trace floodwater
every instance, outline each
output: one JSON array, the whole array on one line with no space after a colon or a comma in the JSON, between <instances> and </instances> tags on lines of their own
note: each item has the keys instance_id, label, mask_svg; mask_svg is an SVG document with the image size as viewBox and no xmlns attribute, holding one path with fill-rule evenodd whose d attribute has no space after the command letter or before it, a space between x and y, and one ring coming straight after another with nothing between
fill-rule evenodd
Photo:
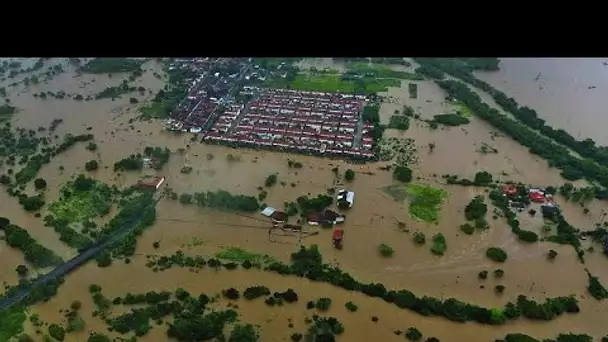
<instances>
[{"instance_id":1,"label":"floodwater","mask_svg":"<svg viewBox=\"0 0 608 342\"><path fill-rule=\"evenodd\" d=\"M539 338L551 337L560 332L583 332L598 337L605 333L606 304L587 298L587 277L572 248L546 243L526 245L516 241L505 222L489 218L490 229L467 236L457 228L464 222L464 208L471 198L484 192L480 189L441 185L441 174L454 174L471 179L478 170L486 170L499 179L510 179L541 186L563 184L558 172L507 137L497 135L493 128L472 116L470 125L431 131L424 122L414 120L407 132L387 131L387 136L415 139L418 161L414 168L417 181L446 189L450 193L441 210L438 226L415 221L409 217L407 203L397 202L379 188L393 184L390 172L379 170L386 162L363 165L349 165L342 161L270 152L202 145L190 140L191 134L179 135L162 132L158 122L129 122L136 114L136 105L128 105L128 99L79 102L70 99L41 101L22 90L12 93L11 101L22 110L15 118L15 124L34 128L47 125L55 118L64 118L57 134L92 132L100 148L93 153L78 145L55 159L41 170L40 176L48 181L47 203L57 198L57 188L74 174L84 172L84 164L91 159L101 160L101 167L92 176L109 183L127 187L140 177L137 173L113 174L112 167L114 162L132 153L142 152L145 146L166 146L174 152L169 163L158 174L166 175L168 186L178 193L223 189L231 192L256 196L269 173L278 173L278 183L269 189L265 203L276 208L303 195L326 193L328 188L346 187L356 192L355 206L346 214L344 250L339 251L331 248L331 231L320 229L318 235L304 238L304 245L317 244L326 261L336 264L362 281L383 283L388 288L406 288L417 294L443 298L453 297L487 307L501 306L521 294L539 298L574 294L581 295L581 313L546 323L536 323L524 319L499 327L452 323L445 319L424 317L377 300L322 284L310 283L301 279L243 270L214 272L206 270L194 273L178 268L155 274L144 266L146 254L171 254L181 249L186 254L213 254L226 247L234 246L286 260L297 247L296 237L282 237L271 243L268 238L268 225L259 214L244 215L206 210L167 199L161 201L157 209L157 223L139 238L137 254L129 265L118 261L108 269L100 269L92 262L68 276L55 298L32 309L48 322L62 323L63 315L58 312L76 299L81 300L88 331L107 332L104 322L89 316L93 308L87 288L90 283L100 284L109 299L123 294L182 287L192 292L217 293L228 287L243 288L260 284L279 292L292 287L301 297L299 304L269 308L261 300L250 303L239 302L241 321L261 325L262 341L288 341L291 333L304 331L305 302L320 297L331 297L335 303L329 313L344 323L346 330L340 341L404 340L392 332L415 326L427 336L435 336L444 341L491 341L510 332L524 332ZM394 100L381 106L381 119L386 122L393 112L407 104L418 110L423 118L454 110L443 102L444 95L434 83L419 81L419 98L410 100L406 80L400 88L390 88L388 95ZM75 252L60 241L52 229L43 226L39 218L23 212L16 201L1 191L0 202L3 214L27 230L41 243L67 258ZM122 81L120 76L75 77L67 72L30 91L37 92L42 90L93 93ZM603 206L597 201L589 205L590 213L584 214L581 206L561 203L570 223L583 229L591 229ZM21 254L0 244L0 279L9 283L17 282L15 267L23 261ZM438 231L447 238L447 251L443 257L432 256L429 243L417 247L411 240L414 231L423 231L428 239ZM598 252L588 255L585 267L608 284L605 256ZM508 252L509 260L503 264L493 263L484 256L489 246L500 246ZM355 180L347 184L337 183L331 169L336 166L343 172L350 167L357 172ZM542 219L521 214L522 228L542 232ZM149 72L137 81L155 93L163 84ZM476 275L482 270L491 270L503 268L506 275L499 281L491 277L480 282ZM395 257L388 259L378 257L377 246L385 242L395 248ZM156 327L141 341L166 341L163 327ZM499 150L497 154L483 154L478 151L483 142ZM361 309L355 313L346 312L343 305L346 301L354 301ZM546 261L546 253L551 248L560 254L554 262ZM67 335L66 341L84 341L86 333ZM302 162L302 169L288 169L288 158ZM493 293L497 283L507 288L501 297ZM194 168L191 174L181 174L180 169L186 165ZM340 68L324 60L314 63L336 69ZM407 233L398 228L398 221L406 222ZM145 69L160 70L152 61ZM287 318L293 318L294 328L287 327ZM228 161L227 154L237 156L238 161ZM427 146L432 142L437 147L431 152ZM379 316L379 322L373 323L370 316ZM158 241L161 247L155 250L152 245Z\"/></svg>"},{"instance_id":2,"label":"floodwater","mask_svg":"<svg viewBox=\"0 0 608 342\"><path fill-rule=\"evenodd\" d=\"M478 76L500 90L517 99L520 104L535 109L541 118L545 119L554 127L562 128L578 139L593 138L599 145L608 145L608 139L603 128L606 118L606 113L608 86L608 64L604 64L608 59L604 58L501 58L500 71L489 73L479 73Z\"/></svg>"}]
</instances>

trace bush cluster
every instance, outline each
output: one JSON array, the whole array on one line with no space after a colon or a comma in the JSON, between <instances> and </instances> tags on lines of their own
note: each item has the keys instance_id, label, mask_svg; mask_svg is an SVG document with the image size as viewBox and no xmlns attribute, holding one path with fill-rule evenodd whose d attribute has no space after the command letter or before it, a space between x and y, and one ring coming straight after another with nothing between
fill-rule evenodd
<instances>
[{"instance_id":1,"label":"bush cluster","mask_svg":"<svg viewBox=\"0 0 608 342\"><path fill-rule=\"evenodd\" d=\"M62 262L61 258L57 256L54 252L37 243L29 234L26 230L10 223L8 219L0 216L0 230L4 231L6 243L11 247L21 250L26 261L35 267L41 268L58 265Z\"/></svg>"},{"instance_id":2,"label":"bush cluster","mask_svg":"<svg viewBox=\"0 0 608 342\"><path fill-rule=\"evenodd\" d=\"M490 259L497 262L505 262L507 258L507 254L503 249L496 247L491 247L486 250L486 256Z\"/></svg>"}]
</instances>

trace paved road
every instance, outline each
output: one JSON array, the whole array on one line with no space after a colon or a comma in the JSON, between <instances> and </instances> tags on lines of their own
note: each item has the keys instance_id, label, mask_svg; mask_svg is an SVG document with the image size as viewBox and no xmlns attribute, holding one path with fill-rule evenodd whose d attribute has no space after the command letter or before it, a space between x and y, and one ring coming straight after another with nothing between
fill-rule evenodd
<instances>
[{"instance_id":1,"label":"paved road","mask_svg":"<svg viewBox=\"0 0 608 342\"><path fill-rule=\"evenodd\" d=\"M23 288L15 294L0 301L0 310L10 307L18 303L28 295L31 287L42 285L50 281L64 276L77 269L77 268L91 259L98 253L113 243L119 240L129 233L133 231L141 219L141 214L133 219L132 223L121 230L116 232L107 239L82 252L78 255L70 260L58 266L52 271L37 278L29 287ZM162 198L162 195L151 205L155 207Z\"/></svg>"}]
</instances>

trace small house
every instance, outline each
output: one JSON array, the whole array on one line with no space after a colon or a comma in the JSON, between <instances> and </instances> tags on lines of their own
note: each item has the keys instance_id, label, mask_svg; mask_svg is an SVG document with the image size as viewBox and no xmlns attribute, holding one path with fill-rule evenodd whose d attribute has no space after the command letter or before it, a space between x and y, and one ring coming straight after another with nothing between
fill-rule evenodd
<instances>
[{"instance_id":1,"label":"small house","mask_svg":"<svg viewBox=\"0 0 608 342\"><path fill-rule=\"evenodd\" d=\"M541 211L543 218L547 218L551 219L559 215L560 211L559 207L554 203L549 203L546 205L542 205L541 207Z\"/></svg>"},{"instance_id":2,"label":"small house","mask_svg":"<svg viewBox=\"0 0 608 342\"><path fill-rule=\"evenodd\" d=\"M146 177L142 179L133 187L140 189L146 189L157 190L165 181L165 177Z\"/></svg>"},{"instance_id":3,"label":"small house","mask_svg":"<svg viewBox=\"0 0 608 342\"><path fill-rule=\"evenodd\" d=\"M345 221L345 215L340 214L330 210L326 210L322 212L312 212L307 214L306 217L309 225L319 225L319 224L323 225L327 224L331 225L341 223Z\"/></svg>"},{"instance_id":4,"label":"small house","mask_svg":"<svg viewBox=\"0 0 608 342\"><path fill-rule=\"evenodd\" d=\"M340 209L345 209L352 208L354 201L355 193L351 191L348 191L343 189L338 192L337 200L337 204Z\"/></svg>"},{"instance_id":5,"label":"small house","mask_svg":"<svg viewBox=\"0 0 608 342\"><path fill-rule=\"evenodd\" d=\"M267 207L260 213L263 215L267 217L271 218L274 223L283 223L287 221L289 216L285 213L277 210L271 207Z\"/></svg>"}]
</instances>

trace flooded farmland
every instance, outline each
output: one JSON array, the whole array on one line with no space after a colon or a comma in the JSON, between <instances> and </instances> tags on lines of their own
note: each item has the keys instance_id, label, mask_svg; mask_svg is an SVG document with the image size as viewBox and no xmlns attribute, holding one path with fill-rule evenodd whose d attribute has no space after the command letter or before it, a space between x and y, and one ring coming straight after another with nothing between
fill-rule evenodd
<instances>
[{"instance_id":1,"label":"flooded farmland","mask_svg":"<svg viewBox=\"0 0 608 342\"><path fill-rule=\"evenodd\" d=\"M30 306L27 314L50 324L66 325L66 311L75 300L81 301L80 315L86 324L82 330L66 334L64 341L86 341L94 331L115 338L136 336L108 330L107 322L92 313L98 309L88 286L98 283L109 300L129 294L185 289L195 297L202 293L220 297L209 305L216 310L237 306L239 323L257 326L261 341L291 341L293 334L307 332L313 314L337 317L345 331L335 338L339 341L402 341L408 328L415 327L427 338L434 337L442 341L493 341L511 333L524 333L539 339L556 337L560 333L586 333L598 340L606 334L607 302L594 300L587 292L588 280L585 268L608 285L607 261L600 245L588 240L581 241L583 250L593 246L596 252L585 253L585 264L580 264L574 247L543 241L531 244L521 243L490 200L487 188L446 184L444 174L472 180L478 171L488 171L496 182L513 181L539 187L560 186L566 182L547 162L473 114L468 125L429 127L434 115L456 111L456 107L445 99L445 93L432 81L403 81L401 87L390 87L379 110L380 122L388 125L391 115L409 105L417 114L406 130L386 129L383 140L410 141L406 152L413 175L412 183L428 185L448 193L438 208L437 225L412 218L409 199L398 200L385 189L401 185L388 167L393 161L353 164L342 160L268 151L203 144L190 133L178 134L165 131L162 120L139 120L140 110L168 82L160 61L150 60L142 64L143 74L131 83L146 90L117 98L80 101L67 97L41 99L32 95L44 92L61 92L91 96L123 82L124 74L76 74L76 67L64 60L49 59L39 73L60 64L65 70L38 84L8 85L23 76L4 81L11 104L20 110L11 118L11 125L35 130L62 119L54 134L93 134L98 148L92 152L79 143L42 166L36 177L46 180L45 202L49 204L60 199L60 187L80 173L121 189L136 183L143 175L164 176L166 186L178 194L224 190L257 198L262 188L266 195L260 202L280 210L301 196L313 197L344 188L357 194L353 207L345 212L343 249L332 247L332 229L303 225L317 234L301 238L303 246L317 245L324 261L347 272L362 283L381 283L389 290L407 289L419 297L453 298L486 308L501 308L521 294L542 302L545 298L576 295L581 313L565 314L548 321L521 318L498 325L453 322L443 317L421 315L382 300L326 283L254 269L224 269L176 267L156 272L146 265L151 256L169 256L178 252L210 258L223 250L237 248L287 263L299 247L297 236L282 236L271 242L268 233L273 224L260 214L216 210L164 197L156 207L156 222L138 236L136 252L126 260L115 260L110 267L100 268L94 260L71 273L50 300ZM49 212L49 205L40 208L40 216L23 210L17 198L2 190L0 197L1 214L25 229L33 239L66 260L79 252L62 241L53 228L45 225L43 219ZM526 105L536 108L547 122L603 144L594 130L602 125L581 126L585 120L555 119L531 92L519 91L510 73L520 64L508 60L500 70L480 76ZM114 163L132 154L143 153L146 146L167 147L172 153L163 169L114 172ZM605 209L605 201L594 200L583 206L555 196L569 224L584 231L592 230ZM242 291L254 285L267 286L271 292L294 289L300 300L279 306L269 306L262 300L229 300L220 294L229 287ZM488 229L476 229L472 235L464 234L459 227L465 222L465 206L477 195L486 197ZM14 268L27 262L20 251L0 242L0 278L6 284L18 284L20 277ZM526 211L516 214L522 228L537 233L541 239L547 234L541 213L531 216ZM149 332L137 337L137 341L167 341L168 318L160 324L152 323ZM536 64L526 74L542 71L545 89L554 89L551 81L563 68ZM328 58L302 62L299 67L345 71L345 66ZM36 341L45 341L48 327L37 327L27 319L24 331ZM501 247L508 255L508 261L500 264L485 257L488 247ZM432 237L439 232L445 237L447 247L442 256L431 253ZM326 311L306 310L306 302L330 297L333 305ZM504 276L479 279L480 271L504 270ZM380 244L390 245L394 252L391 258L382 257L377 249ZM113 305L108 311L111 318L128 311L128 306ZM418 98L409 98L408 83L418 83ZM85 163L97 159L99 168L87 173ZM413 243L417 231L425 234L426 244ZM356 172L353 181L345 181L343 175L348 168ZM264 186L270 174L277 174L276 185ZM358 310L352 313L345 308L347 301L357 304ZM558 252L554 261L546 259L549 249ZM30 277L49 270L31 268ZM414 71L415 63L409 67L398 66L396 70ZM301 162L302 168L291 167L290 161ZM480 152L489 145L496 153ZM504 285L502 294L496 293L496 285ZM0 173L8 172L9 165L2 165ZM26 191L35 192L33 181ZM575 186L585 186L585 181L576 181Z\"/></svg>"}]
</instances>

